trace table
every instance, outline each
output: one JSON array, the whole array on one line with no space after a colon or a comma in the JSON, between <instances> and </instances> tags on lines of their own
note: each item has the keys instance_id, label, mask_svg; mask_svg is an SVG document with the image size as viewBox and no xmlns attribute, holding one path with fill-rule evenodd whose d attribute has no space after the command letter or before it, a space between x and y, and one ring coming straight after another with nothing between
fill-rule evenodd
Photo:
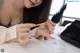
<instances>
[{"instance_id":1,"label":"table","mask_svg":"<svg viewBox=\"0 0 80 53\"><path fill-rule=\"evenodd\" d=\"M80 48L77 47L71 44L66 42L59 37L60 33L68 26L65 27L61 26L56 26L54 33L54 34L51 35L57 39L54 41L53 40L51 41L49 38L46 42L46 40L42 40L42 42L46 45L47 45L51 48L55 50L56 50L56 53L80 53ZM57 44L57 45L53 43L52 42L56 42ZM55 46L56 47L54 47L54 46ZM52 47L53 47L53 48L52 48Z\"/></svg>"},{"instance_id":2,"label":"table","mask_svg":"<svg viewBox=\"0 0 80 53\"><path fill-rule=\"evenodd\" d=\"M52 40L54 39L49 39L48 37L48 40L42 40L44 39L38 40L34 38L33 37L31 41L30 39L30 42L25 46L21 46L17 43L10 43L1 45L0 48L2 51L4 48L4 52L1 52L0 50L0 53L80 53L80 48L78 48L66 42L59 37L59 34L67 27L57 26L56 27L54 32L55 33L50 36L52 36L56 39Z\"/></svg>"}]
</instances>

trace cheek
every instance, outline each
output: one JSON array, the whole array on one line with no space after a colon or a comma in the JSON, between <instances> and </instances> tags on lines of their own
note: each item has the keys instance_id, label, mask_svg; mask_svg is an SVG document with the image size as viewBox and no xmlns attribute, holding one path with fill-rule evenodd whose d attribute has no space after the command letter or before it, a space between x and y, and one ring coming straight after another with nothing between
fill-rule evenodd
<instances>
[{"instance_id":1,"label":"cheek","mask_svg":"<svg viewBox=\"0 0 80 53\"><path fill-rule=\"evenodd\" d=\"M33 6L31 2L28 0L24 0L24 4L26 8L31 8Z\"/></svg>"}]
</instances>

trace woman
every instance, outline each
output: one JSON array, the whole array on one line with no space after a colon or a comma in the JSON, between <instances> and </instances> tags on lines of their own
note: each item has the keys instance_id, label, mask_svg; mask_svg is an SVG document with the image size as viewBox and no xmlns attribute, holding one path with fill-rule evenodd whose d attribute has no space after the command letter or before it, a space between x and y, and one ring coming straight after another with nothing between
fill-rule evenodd
<instances>
[{"instance_id":1,"label":"woman","mask_svg":"<svg viewBox=\"0 0 80 53\"><path fill-rule=\"evenodd\" d=\"M52 0L3 0L2 5L1 3L0 13L0 17L1 29L3 30L0 30L0 35L1 33L0 38L0 44L4 43L5 42L12 41L10 40L15 40L19 43L22 44L26 44L27 42L25 37L28 36L29 36L30 32L29 32L31 27L36 26L36 24L40 24L40 26L38 27L36 33L34 37L37 38L40 36L48 37L52 38L50 36L51 33L52 35L55 25L53 22L48 19L49 15L49 14L51 3ZM1 27L4 26L6 27ZM41 24L39 23L43 23ZM13 34L14 32L14 36Z\"/></svg>"}]
</instances>

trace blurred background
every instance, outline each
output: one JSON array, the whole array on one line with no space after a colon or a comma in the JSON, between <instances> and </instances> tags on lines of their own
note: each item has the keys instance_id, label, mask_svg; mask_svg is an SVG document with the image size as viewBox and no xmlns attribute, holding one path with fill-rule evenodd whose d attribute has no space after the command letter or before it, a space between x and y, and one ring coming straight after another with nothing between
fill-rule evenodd
<instances>
[{"instance_id":1,"label":"blurred background","mask_svg":"<svg viewBox=\"0 0 80 53\"><path fill-rule=\"evenodd\" d=\"M59 23L61 26L65 21L69 22L73 22L75 19L78 20L80 19L80 0L52 0L52 3L50 13L50 19L51 19L53 15L60 11L60 8L64 5L62 4L67 4L67 7L64 12L62 18Z\"/></svg>"}]
</instances>

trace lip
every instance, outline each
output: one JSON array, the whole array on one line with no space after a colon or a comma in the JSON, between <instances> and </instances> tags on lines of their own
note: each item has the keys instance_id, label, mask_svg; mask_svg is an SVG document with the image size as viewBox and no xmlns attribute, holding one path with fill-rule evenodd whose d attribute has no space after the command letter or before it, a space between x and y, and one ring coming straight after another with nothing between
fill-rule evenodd
<instances>
[{"instance_id":1,"label":"lip","mask_svg":"<svg viewBox=\"0 0 80 53\"><path fill-rule=\"evenodd\" d=\"M34 3L30 0L30 2L33 4L31 5L35 5L35 3Z\"/></svg>"}]
</instances>

